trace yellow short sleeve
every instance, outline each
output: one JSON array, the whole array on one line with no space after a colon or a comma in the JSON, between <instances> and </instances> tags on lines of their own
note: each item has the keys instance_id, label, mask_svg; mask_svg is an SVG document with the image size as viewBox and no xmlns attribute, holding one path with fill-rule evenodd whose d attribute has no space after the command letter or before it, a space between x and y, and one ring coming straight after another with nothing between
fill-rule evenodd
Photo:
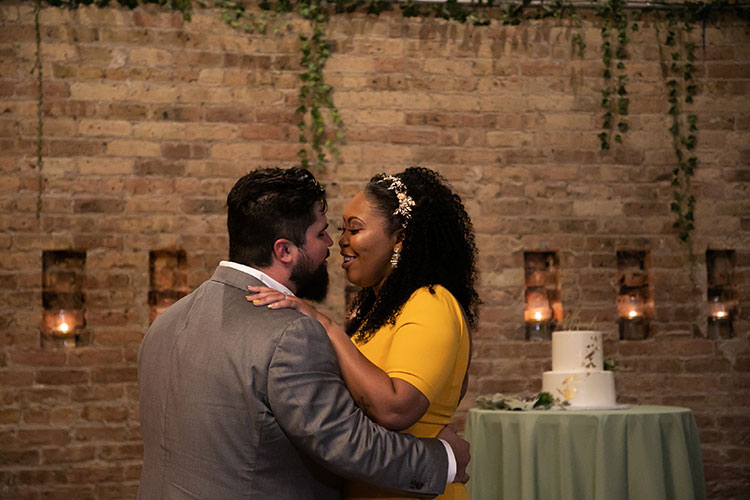
<instances>
[{"instance_id":1,"label":"yellow short sleeve","mask_svg":"<svg viewBox=\"0 0 750 500\"><path fill-rule=\"evenodd\" d=\"M431 403L449 381L455 367L462 334L462 316L459 306L451 294L442 286L434 286L434 294L425 287L418 289L406 303L398 317L394 330L391 347L382 368L389 376L407 381L425 395Z\"/></svg>"}]
</instances>

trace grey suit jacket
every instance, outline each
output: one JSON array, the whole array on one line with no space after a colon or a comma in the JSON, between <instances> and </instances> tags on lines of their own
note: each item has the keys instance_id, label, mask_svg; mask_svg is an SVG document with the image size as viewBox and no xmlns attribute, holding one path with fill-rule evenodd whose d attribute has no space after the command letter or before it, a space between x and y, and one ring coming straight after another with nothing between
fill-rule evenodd
<instances>
[{"instance_id":1,"label":"grey suit jacket","mask_svg":"<svg viewBox=\"0 0 750 500\"><path fill-rule=\"evenodd\" d=\"M442 443L385 430L367 419L353 402L341 378L333 349L321 324L290 309L271 310L265 307L256 307L246 301L247 286L261 284L257 279L231 268L219 267L212 278L157 317L141 344L138 362L141 430L144 442L144 460L138 498L142 500L163 499L230 500L234 499L283 500L339 499L342 477L422 495L436 495L444 491L447 471L447 455Z\"/></svg>"}]
</instances>

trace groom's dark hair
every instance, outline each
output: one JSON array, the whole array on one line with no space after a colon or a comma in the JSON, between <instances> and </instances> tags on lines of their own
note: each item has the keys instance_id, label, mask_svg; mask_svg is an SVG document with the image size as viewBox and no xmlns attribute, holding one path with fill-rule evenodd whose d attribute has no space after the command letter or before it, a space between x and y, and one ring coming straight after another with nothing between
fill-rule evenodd
<instances>
[{"instance_id":1,"label":"groom's dark hair","mask_svg":"<svg viewBox=\"0 0 750 500\"><path fill-rule=\"evenodd\" d=\"M227 197L227 224L229 236L229 259L234 262L255 267L266 267L270 265L274 242L280 238L286 238L298 246L304 246L306 231L315 220L314 204L319 201L324 214L327 209L324 189L309 171L302 168L296 167L287 169L275 168L258 169L247 174L237 181Z\"/></svg>"}]
</instances>

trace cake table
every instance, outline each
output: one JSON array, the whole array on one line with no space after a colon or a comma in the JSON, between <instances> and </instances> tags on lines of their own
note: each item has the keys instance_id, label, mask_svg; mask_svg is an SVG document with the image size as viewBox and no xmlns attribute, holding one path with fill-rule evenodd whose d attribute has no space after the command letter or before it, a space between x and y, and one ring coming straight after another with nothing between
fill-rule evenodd
<instances>
[{"instance_id":1,"label":"cake table","mask_svg":"<svg viewBox=\"0 0 750 500\"><path fill-rule=\"evenodd\" d=\"M467 416L465 437L471 444L470 480L468 486L472 500L704 500L706 495L699 437L694 417L688 408L660 406L634 406L626 409L590 410L509 411L470 409Z\"/></svg>"}]
</instances>

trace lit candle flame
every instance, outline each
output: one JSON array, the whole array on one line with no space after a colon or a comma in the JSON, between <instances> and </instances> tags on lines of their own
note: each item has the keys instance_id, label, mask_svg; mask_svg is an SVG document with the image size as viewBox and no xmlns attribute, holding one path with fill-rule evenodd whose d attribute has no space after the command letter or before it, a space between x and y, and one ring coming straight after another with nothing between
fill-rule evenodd
<instances>
[{"instance_id":1,"label":"lit candle flame","mask_svg":"<svg viewBox=\"0 0 750 500\"><path fill-rule=\"evenodd\" d=\"M538 311L534 313L534 319L537 321L541 321L543 318L541 312Z\"/></svg>"},{"instance_id":2,"label":"lit candle flame","mask_svg":"<svg viewBox=\"0 0 750 500\"><path fill-rule=\"evenodd\" d=\"M723 318L727 316L727 313L724 311L718 311L715 315L715 317L719 318Z\"/></svg>"},{"instance_id":3,"label":"lit candle flame","mask_svg":"<svg viewBox=\"0 0 750 500\"><path fill-rule=\"evenodd\" d=\"M634 310L632 310L628 312L628 317L632 319L638 316L638 313Z\"/></svg>"},{"instance_id":4,"label":"lit candle flame","mask_svg":"<svg viewBox=\"0 0 750 500\"><path fill-rule=\"evenodd\" d=\"M60 323L58 325L57 329L60 333L67 334L71 329L67 319L67 316L64 311L61 310L59 314Z\"/></svg>"}]
</instances>

